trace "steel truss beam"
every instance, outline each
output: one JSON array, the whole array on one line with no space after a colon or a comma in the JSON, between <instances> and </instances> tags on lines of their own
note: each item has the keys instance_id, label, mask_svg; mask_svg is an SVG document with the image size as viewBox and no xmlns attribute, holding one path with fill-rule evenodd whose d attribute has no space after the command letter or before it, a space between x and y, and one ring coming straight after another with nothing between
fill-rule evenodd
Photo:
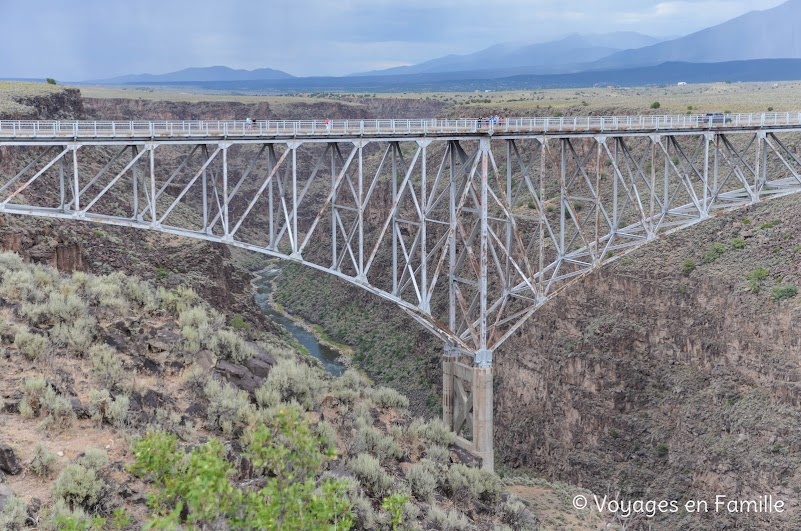
<instances>
[{"instance_id":1,"label":"steel truss beam","mask_svg":"<svg viewBox=\"0 0 801 531\"><path fill-rule=\"evenodd\" d=\"M242 247L322 270L392 302L458 353L471 357L477 366L490 367L493 353L541 306L580 277L661 235L699 222L714 212L801 190L801 161L787 139L798 132L772 129L764 131L632 134L493 137L331 140L231 141L196 144L166 140L122 145L114 141L23 146L18 142L0 142L10 149L32 152L22 170L0 180L0 212L82 220L149 229ZM32 190L57 190L48 204L28 200ZM129 216L110 214L107 205L127 197ZM169 162L158 157L172 149Z\"/></svg>"},{"instance_id":2,"label":"steel truss beam","mask_svg":"<svg viewBox=\"0 0 801 531\"><path fill-rule=\"evenodd\" d=\"M493 354L544 304L585 275L660 236L694 225L718 212L801 191L801 159L797 154L801 130L795 125L712 130L643 130L643 121L624 117L611 123L634 131L552 133L482 134L476 121L465 121L446 136L400 136L368 135L362 124L356 138L332 137L328 128L304 138L287 138L282 125L272 138L263 129L257 138L214 138L205 125L185 124L181 134L125 141L116 138L77 140L79 129L29 122L29 128L74 134L72 139L0 139L0 146L21 162L15 174L0 176L0 213L78 220L144 229L226 244L316 268L390 301L446 344L443 362L443 416L461 444L480 455L486 468L493 468L492 393ZM207 139L187 140L196 130ZM154 132L152 124L136 130Z\"/></svg>"}]
</instances>

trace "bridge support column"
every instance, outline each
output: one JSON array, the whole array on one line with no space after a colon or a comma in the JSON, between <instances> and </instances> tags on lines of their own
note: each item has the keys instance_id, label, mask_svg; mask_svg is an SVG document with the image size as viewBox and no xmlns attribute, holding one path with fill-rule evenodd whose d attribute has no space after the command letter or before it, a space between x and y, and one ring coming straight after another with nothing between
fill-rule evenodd
<instances>
[{"instance_id":1,"label":"bridge support column","mask_svg":"<svg viewBox=\"0 0 801 531\"><path fill-rule=\"evenodd\" d=\"M493 420L493 367L485 368L473 367L473 416L475 453L482 458L483 468L494 472L494 448L493 441L494 437Z\"/></svg>"},{"instance_id":2,"label":"bridge support column","mask_svg":"<svg viewBox=\"0 0 801 531\"><path fill-rule=\"evenodd\" d=\"M465 359L447 353L442 357L443 379L443 422L456 433L456 444L481 458L483 469L494 471L494 463L493 396L493 374L491 365L483 367Z\"/></svg>"},{"instance_id":3,"label":"bridge support column","mask_svg":"<svg viewBox=\"0 0 801 531\"><path fill-rule=\"evenodd\" d=\"M446 353L442 358L443 381L442 400L442 406L443 422L452 429L454 425L453 389L453 364L456 362L454 357Z\"/></svg>"}]
</instances>

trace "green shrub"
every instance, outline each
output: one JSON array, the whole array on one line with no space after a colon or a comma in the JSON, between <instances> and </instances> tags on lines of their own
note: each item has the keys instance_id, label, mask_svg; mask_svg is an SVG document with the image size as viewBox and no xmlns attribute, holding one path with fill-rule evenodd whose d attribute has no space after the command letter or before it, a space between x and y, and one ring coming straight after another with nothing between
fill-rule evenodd
<instances>
[{"instance_id":1,"label":"green shrub","mask_svg":"<svg viewBox=\"0 0 801 531\"><path fill-rule=\"evenodd\" d=\"M418 464L412 466L409 470L407 477L412 493L415 497L421 501L427 501L431 499L437 486L437 479L441 473L441 468L429 460L424 460Z\"/></svg>"},{"instance_id":2,"label":"green shrub","mask_svg":"<svg viewBox=\"0 0 801 531\"><path fill-rule=\"evenodd\" d=\"M80 356L84 355L90 347L95 337L95 333L96 321L91 317L82 316L71 322L61 322L54 325L50 332L50 337L54 344L67 349L69 351Z\"/></svg>"},{"instance_id":3,"label":"green shrub","mask_svg":"<svg viewBox=\"0 0 801 531\"><path fill-rule=\"evenodd\" d=\"M480 500L492 504L497 503L503 490L500 480L495 474L482 469L471 468L461 464L456 464L448 469L445 478L445 484L451 498L468 501Z\"/></svg>"},{"instance_id":4,"label":"green shrub","mask_svg":"<svg viewBox=\"0 0 801 531\"><path fill-rule=\"evenodd\" d=\"M405 410L409 408L409 401L407 397L403 395L394 389L387 387L380 387L372 390L370 397L377 407Z\"/></svg>"},{"instance_id":5,"label":"green shrub","mask_svg":"<svg viewBox=\"0 0 801 531\"><path fill-rule=\"evenodd\" d=\"M134 446L136 460L130 471L135 475L153 482L149 505L155 514L148 525L153 528L178 528L184 512L187 523L202 529L212 522L228 521L226 527L237 529L331 529L334 523L337 529L349 529L352 524L350 504L346 496L346 482L328 478L321 480L319 486L315 479L322 470L325 461L333 456L330 452L321 452L322 441L313 435L308 424L300 413L287 409L278 412L267 425L262 425L249 433L247 455L253 466L267 478L263 487L258 490L236 486L230 482L234 469L225 459L225 448L215 438L186 455L178 449L176 436L161 434L149 434Z\"/></svg>"},{"instance_id":6,"label":"green shrub","mask_svg":"<svg viewBox=\"0 0 801 531\"><path fill-rule=\"evenodd\" d=\"M425 453L425 457L432 462L442 464L446 464L450 463L450 451L446 447L435 445L428 448Z\"/></svg>"},{"instance_id":7,"label":"green shrub","mask_svg":"<svg viewBox=\"0 0 801 531\"><path fill-rule=\"evenodd\" d=\"M469 519L462 513L456 509L452 509L446 512L434 505L429 508L428 517L429 521L434 524L435 527L444 531L464 531L471 528Z\"/></svg>"},{"instance_id":8,"label":"green shrub","mask_svg":"<svg viewBox=\"0 0 801 531\"><path fill-rule=\"evenodd\" d=\"M97 471L78 464L70 464L60 473L53 487L53 497L57 500L62 500L71 508L80 507L87 510L91 510L98 505L102 498L106 485L104 481L98 475Z\"/></svg>"},{"instance_id":9,"label":"green shrub","mask_svg":"<svg viewBox=\"0 0 801 531\"><path fill-rule=\"evenodd\" d=\"M661 104L657 101L658 102L653 102L650 106L650 108L656 110L654 109L659 109L661 106Z\"/></svg>"},{"instance_id":10,"label":"green shrub","mask_svg":"<svg viewBox=\"0 0 801 531\"><path fill-rule=\"evenodd\" d=\"M20 386L23 397L20 403L20 413L25 417L31 418L39 416L42 406L42 402L45 392L50 387L43 376L35 376L24 380Z\"/></svg>"},{"instance_id":11,"label":"green shrub","mask_svg":"<svg viewBox=\"0 0 801 531\"><path fill-rule=\"evenodd\" d=\"M669 452L669 448L667 444L663 443L659 443L656 448L656 456L662 458L667 456Z\"/></svg>"},{"instance_id":12,"label":"green shrub","mask_svg":"<svg viewBox=\"0 0 801 531\"><path fill-rule=\"evenodd\" d=\"M97 344L89 348L89 358L92 364L94 374L101 385L108 388L113 388L122 382L125 376L123 364L117 351L111 347L105 344Z\"/></svg>"},{"instance_id":13,"label":"green shrub","mask_svg":"<svg viewBox=\"0 0 801 531\"><path fill-rule=\"evenodd\" d=\"M40 415L46 416L40 425L40 429L46 429L55 424L60 427L64 428L70 425L75 416L71 403L68 399L60 395L50 386L48 386L41 400L41 404Z\"/></svg>"},{"instance_id":14,"label":"green shrub","mask_svg":"<svg viewBox=\"0 0 801 531\"><path fill-rule=\"evenodd\" d=\"M227 359L239 363L251 358L255 355L254 349L249 345L239 336L235 332L227 330L219 330L213 337L210 342L209 348L222 359Z\"/></svg>"},{"instance_id":15,"label":"green shrub","mask_svg":"<svg viewBox=\"0 0 801 531\"><path fill-rule=\"evenodd\" d=\"M761 229L765 230L774 228L780 224L781 224L781 220L773 220L773 221L765 223L760 226L760 230Z\"/></svg>"},{"instance_id":16,"label":"green shrub","mask_svg":"<svg viewBox=\"0 0 801 531\"><path fill-rule=\"evenodd\" d=\"M248 423L254 412L247 393L234 387L227 383L221 383L214 379L209 379L204 388L204 394L208 402L206 417L210 427L219 429L228 436L232 435L235 431L243 429Z\"/></svg>"},{"instance_id":17,"label":"green shrub","mask_svg":"<svg viewBox=\"0 0 801 531\"><path fill-rule=\"evenodd\" d=\"M385 434L374 427L368 425L361 420L357 422L357 427L351 445L351 454L368 453L376 457L381 461L385 461L391 458L399 458L403 455L403 451L396 441L392 437Z\"/></svg>"},{"instance_id":18,"label":"green shrub","mask_svg":"<svg viewBox=\"0 0 801 531\"><path fill-rule=\"evenodd\" d=\"M392 530L396 531L401 529L401 525L404 520L403 509L408 501L408 497L402 494L397 494L397 493L385 498L382 502L381 508L390 514L390 525Z\"/></svg>"},{"instance_id":19,"label":"green shrub","mask_svg":"<svg viewBox=\"0 0 801 531\"><path fill-rule=\"evenodd\" d=\"M502 521L507 524L515 531L524 531L532 529L537 529L539 526L539 522L535 515L530 512L522 501L514 496L510 496L505 503L501 506Z\"/></svg>"},{"instance_id":20,"label":"green shrub","mask_svg":"<svg viewBox=\"0 0 801 531\"><path fill-rule=\"evenodd\" d=\"M5 504L2 511L0 511L0 529L11 531L26 529L27 515L27 508L24 500L13 495L5 499Z\"/></svg>"},{"instance_id":21,"label":"green shrub","mask_svg":"<svg viewBox=\"0 0 801 531\"><path fill-rule=\"evenodd\" d=\"M741 250L745 248L746 247L746 243L744 239L740 238L737 238L732 241L732 248L736 250Z\"/></svg>"},{"instance_id":22,"label":"green shrub","mask_svg":"<svg viewBox=\"0 0 801 531\"><path fill-rule=\"evenodd\" d=\"M368 454L359 454L347 462L347 467L354 475L358 479L362 486L374 496L381 497L388 494L393 484L393 479L381 466L379 460Z\"/></svg>"},{"instance_id":23,"label":"green shrub","mask_svg":"<svg viewBox=\"0 0 801 531\"><path fill-rule=\"evenodd\" d=\"M50 350L50 343L46 337L24 330L19 330L14 337L14 343L18 350L25 355L28 359L33 360L37 359L41 356L46 356Z\"/></svg>"},{"instance_id":24,"label":"green shrub","mask_svg":"<svg viewBox=\"0 0 801 531\"><path fill-rule=\"evenodd\" d=\"M771 292L771 295L774 301L779 301L795 297L798 293L798 289L795 285L791 284L783 284L774 287Z\"/></svg>"},{"instance_id":25,"label":"green shrub","mask_svg":"<svg viewBox=\"0 0 801 531\"><path fill-rule=\"evenodd\" d=\"M761 282L767 279L769 272L764 266L759 266L747 275L747 279L749 286L750 290L755 293L759 293L761 286Z\"/></svg>"},{"instance_id":26,"label":"green shrub","mask_svg":"<svg viewBox=\"0 0 801 531\"><path fill-rule=\"evenodd\" d=\"M258 394L257 399L261 396L261 402L272 393L277 393L281 400L285 402L296 401L303 407L310 410L317 405L320 395L325 391L326 383L321 379L319 370L304 364L289 360L279 361L270 372Z\"/></svg>"},{"instance_id":27,"label":"green shrub","mask_svg":"<svg viewBox=\"0 0 801 531\"><path fill-rule=\"evenodd\" d=\"M105 421L111 424L119 426L123 425L128 415L130 400L128 395L120 394L113 398L107 389L99 390L91 389L89 398L90 406L90 411L92 418L96 423L101 424Z\"/></svg>"},{"instance_id":28,"label":"green shrub","mask_svg":"<svg viewBox=\"0 0 801 531\"><path fill-rule=\"evenodd\" d=\"M455 442L456 437L452 430L440 419L436 418L425 423L423 427L423 436L429 444L446 447Z\"/></svg>"},{"instance_id":29,"label":"green shrub","mask_svg":"<svg viewBox=\"0 0 801 531\"><path fill-rule=\"evenodd\" d=\"M37 476L44 478L49 477L53 471L53 466L56 461L56 455L49 451L47 449L41 442L37 442L34 448L34 455L29 466L30 470Z\"/></svg>"},{"instance_id":30,"label":"green shrub","mask_svg":"<svg viewBox=\"0 0 801 531\"><path fill-rule=\"evenodd\" d=\"M109 465L109 459L107 454L104 450L97 448L91 448L86 450L83 456L79 461L79 464L91 470L99 472Z\"/></svg>"},{"instance_id":31,"label":"green shrub","mask_svg":"<svg viewBox=\"0 0 801 531\"><path fill-rule=\"evenodd\" d=\"M726 247L722 244L718 243L713 243L708 249L703 258L703 263L707 264L713 262L723 255L726 251Z\"/></svg>"}]
</instances>

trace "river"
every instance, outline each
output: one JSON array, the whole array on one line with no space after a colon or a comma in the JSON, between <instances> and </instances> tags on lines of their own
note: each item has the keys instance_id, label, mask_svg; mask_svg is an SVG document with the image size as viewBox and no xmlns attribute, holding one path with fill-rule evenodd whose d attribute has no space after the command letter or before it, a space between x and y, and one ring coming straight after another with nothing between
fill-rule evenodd
<instances>
[{"instance_id":1,"label":"river","mask_svg":"<svg viewBox=\"0 0 801 531\"><path fill-rule=\"evenodd\" d=\"M341 375L348 367L340 361L341 353L321 343L314 334L292 319L275 310L270 302L274 279L281 274L281 269L276 266L270 266L255 273L256 277L252 282L255 294L255 301L265 314L273 321L284 327L310 354L321 362L326 371L335 376Z\"/></svg>"}]
</instances>

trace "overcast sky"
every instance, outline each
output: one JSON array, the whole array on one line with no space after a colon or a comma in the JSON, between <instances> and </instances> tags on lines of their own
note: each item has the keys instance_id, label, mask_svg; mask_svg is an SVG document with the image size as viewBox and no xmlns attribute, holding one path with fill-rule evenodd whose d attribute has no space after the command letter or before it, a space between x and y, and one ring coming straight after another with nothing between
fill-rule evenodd
<instances>
[{"instance_id":1,"label":"overcast sky","mask_svg":"<svg viewBox=\"0 0 801 531\"><path fill-rule=\"evenodd\" d=\"M469 53L503 41L540 42L573 33L605 33L615 31L635 31L656 36L681 36L724 21L751 10L766 9L782 4L780 0L322 0L0 0L0 26L3 36L0 52L0 77L50 77L70 81L104 78L125 74L164 73L189 67L220 65L248 69L271 67L297 75L336 75L416 63L451 53Z\"/></svg>"}]
</instances>

